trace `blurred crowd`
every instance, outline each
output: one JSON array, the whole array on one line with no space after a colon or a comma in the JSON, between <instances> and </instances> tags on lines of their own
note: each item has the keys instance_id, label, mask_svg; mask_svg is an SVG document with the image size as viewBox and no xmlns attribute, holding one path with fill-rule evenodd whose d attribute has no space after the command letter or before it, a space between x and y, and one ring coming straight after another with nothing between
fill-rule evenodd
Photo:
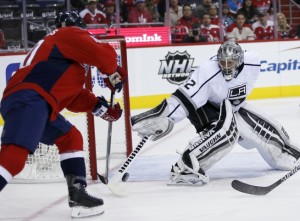
<instances>
[{"instance_id":1,"label":"blurred crowd","mask_svg":"<svg viewBox=\"0 0 300 221\"><path fill-rule=\"evenodd\" d=\"M123 0L120 6L120 23L134 23L137 25L141 23L146 24L158 22L171 25L172 41L176 43L185 42L216 42L222 40L233 40L237 41L246 40L263 40L282 39L292 39L300 37L297 31L298 26L292 26L288 24L285 14L278 12L274 12L271 0L223 0L221 10L222 15L219 19L219 0L170 0L169 16L166 15L166 8L165 0ZM82 4L77 9L81 11L80 15L83 17L87 24L104 23L109 25L116 23L115 6L113 0L88 0L86 7L83 0L81 0ZM90 20L98 15L100 19ZM274 19L276 19L276 28L275 24Z\"/></svg>"},{"instance_id":2,"label":"blurred crowd","mask_svg":"<svg viewBox=\"0 0 300 221\"><path fill-rule=\"evenodd\" d=\"M236 41L259 40L290 39L299 38L299 24L292 26L288 24L285 14L281 12L274 12L272 2L268 0L228 0L222 2L221 13L221 18L218 12L219 8L217 3L212 0L202 0L200 4L189 4L185 2L180 6L180 0L171 0L170 11L174 42L214 42L222 40L232 40Z\"/></svg>"},{"instance_id":3,"label":"blurred crowd","mask_svg":"<svg viewBox=\"0 0 300 221\"><path fill-rule=\"evenodd\" d=\"M290 25L285 14L279 11L275 12L272 4L272 0L225 0L221 1L215 0L169 0L170 5L167 10L165 0L123 0L119 1L119 13L116 13L116 4L115 0L70 0L71 10L76 10L88 25L104 25L108 27L118 24L132 24L124 27L155 26L170 26L173 43L196 42L216 42L224 40L232 40L236 41L255 40L290 39L295 39L300 37L300 24L296 24ZM37 24L29 26L33 31L29 33L29 38L34 43L44 35L51 30L55 16L59 11L65 10L66 6L66 0L27 0L26 3L28 7L26 16L28 20ZM8 18L11 22L14 16L21 17L20 12L21 4L22 0L1 0L0 9L0 48L3 48L5 44L5 39L9 39L11 30L4 27ZM19 8L19 11L12 7L2 7L4 2ZM45 32L39 33L40 28Z\"/></svg>"}]
</instances>

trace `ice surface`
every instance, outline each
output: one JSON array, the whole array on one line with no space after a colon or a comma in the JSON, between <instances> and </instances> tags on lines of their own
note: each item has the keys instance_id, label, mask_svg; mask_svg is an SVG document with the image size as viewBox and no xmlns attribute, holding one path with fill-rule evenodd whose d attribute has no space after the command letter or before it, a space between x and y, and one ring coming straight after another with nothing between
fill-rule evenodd
<instances>
[{"instance_id":1,"label":"ice surface","mask_svg":"<svg viewBox=\"0 0 300 221\"><path fill-rule=\"evenodd\" d=\"M177 124L171 134L155 142L150 141L146 143L144 149L129 170L130 176L127 182L123 184L129 194L125 197L116 197L112 195L105 185L98 183L89 183L88 192L103 198L105 203L105 213L100 216L81 219L87 221L99 220L106 221L118 221L122 220L129 221L214 221L218 220L227 221L239 221L243 220L260 221L270 220L275 221L290 221L299 220L300 190L300 173L296 174L266 196L253 196L240 193L231 188L230 182L235 178L252 184L265 186L270 184L285 175L288 171L277 171L270 168L262 159L255 149L247 150L237 146L211 169L207 171L211 181L208 185L200 187L173 187L166 186L171 165L179 158L176 150L183 151L188 141L195 136L194 128L189 125L188 121L184 121ZM0 221L51 221L55 220L60 221L71 220L70 213L67 203L67 189L65 183L53 183L49 184L10 184L0 193ZM299 129L300 121L300 98L290 98L288 99L256 100L250 102L264 111L284 125L291 138L300 144L300 133ZM124 159L116 159L111 162L112 166L111 173L122 163ZM139 137L134 133L134 144L139 143ZM104 165L104 162L99 162L99 165Z\"/></svg>"}]
</instances>

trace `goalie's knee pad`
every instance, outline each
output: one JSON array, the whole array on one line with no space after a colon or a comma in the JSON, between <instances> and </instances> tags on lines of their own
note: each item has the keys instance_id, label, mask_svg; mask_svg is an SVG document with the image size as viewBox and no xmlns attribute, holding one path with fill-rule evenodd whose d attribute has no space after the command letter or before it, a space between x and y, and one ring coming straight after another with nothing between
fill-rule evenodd
<instances>
[{"instance_id":1,"label":"goalie's knee pad","mask_svg":"<svg viewBox=\"0 0 300 221\"><path fill-rule=\"evenodd\" d=\"M222 104L220 113L219 120L211 125L209 130L205 131L190 141L187 147L182 156L183 162L189 167L193 169L197 170L201 168L205 171L211 167L231 150L237 141L239 136L235 118L234 114L233 114L231 105L229 101L225 100ZM195 159L197 160L199 166L196 166Z\"/></svg>"},{"instance_id":2,"label":"goalie's knee pad","mask_svg":"<svg viewBox=\"0 0 300 221\"><path fill-rule=\"evenodd\" d=\"M143 137L146 136L150 136L153 141L157 140L165 136L170 133L173 128L174 124L174 122L168 117L167 116L168 112L168 108L166 100L164 100L161 104L154 108L150 110L132 117L131 116L131 120L132 130L138 132L139 136Z\"/></svg>"},{"instance_id":3,"label":"goalie's knee pad","mask_svg":"<svg viewBox=\"0 0 300 221\"><path fill-rule=\"evenodd\" d=\"M256 108L247 103L237 112L237 119L239 127L240 134L242 138L239 144L247 148L247 149L251 148L251 145L255 147L259 152L266 162L272 167L276 169L281 169L288 170L292 169L295 165L296 160L298 160L300 156L300 152L299 145L295 144L291 142L289 137L283 126L260 111Z\"/></svg>"}]
</instances>

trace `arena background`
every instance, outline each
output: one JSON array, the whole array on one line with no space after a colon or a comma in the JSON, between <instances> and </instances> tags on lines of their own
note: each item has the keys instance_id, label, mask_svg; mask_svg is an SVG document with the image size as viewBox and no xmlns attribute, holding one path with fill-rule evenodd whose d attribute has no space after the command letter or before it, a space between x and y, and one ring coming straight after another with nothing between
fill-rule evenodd
<instances>
[{"instance_id":1,"label":"arena background","mask_svg":"<svg viewBox=\"0 0 300 221\"><path fill-rule=\"evenodd\" d=\"M187 77L189 72L195 68L202 62L210 58L216 54L219 44L189 45L167 46L153 47L131 48L127 48L127 54L129 73L129 81L131 109L150 108L155 106L164 98L169 96ZM258 52L261 58L261 74L255 87L249 98L251 99L274 98L300 96L300 40L294 40L292 41L279 41L253 42L241 43L243 50L253 50ZM3 90L7 82L11 76L17 69L24 58L26 54L9 53L0 56L0 99L2 96ZM4 123L0 117L0 125Z\"/></svg>"}]
</instances>

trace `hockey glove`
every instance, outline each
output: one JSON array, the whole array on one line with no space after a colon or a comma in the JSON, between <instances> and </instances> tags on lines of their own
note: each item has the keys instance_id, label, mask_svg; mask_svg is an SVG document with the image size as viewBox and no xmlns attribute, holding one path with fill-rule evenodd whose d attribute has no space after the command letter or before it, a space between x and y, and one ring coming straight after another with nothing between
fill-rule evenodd
<instances>
[{"instance_id":1,"label":"hockey glove","mask_svg":"<svg viewBox=\"0 0 300 221\"><path fill-rule=\"evenodd\" d=\"M109 106L107 101L106 100L102 95L101 97L97 97L99 101L98 103L92 112L94 116L96 116L100 117L105 120L111 122L118 120L121 116L122 114L122 110L120 107L119 103L114 104L113 107L111 107Z\"/></svg>"},{"instance_id":2,"label":"hockey glove","mask_svg":"<svg viewBox=\"0 0 300 221\"><path fill-rule=\"evenodd\" d=\"M155 141L165 136L171 132L173 128L174 124L173 120L171 118L167 117L168 111L167 103L165 99L161 104L156 107L152 109L137 115L131 117L131 121L132 129L133 131L137 131L139 136L143 137L147 136L151 136L151 140Z\"/></svg>"},{"instance_id":3,"label":"hockey glove","mask_svg":"<svg viewBox=\"0 0 300 221\"><path fill-rule=\"evenodd\" d=\"M116 92L120 92L122 89L123 85L127 78L126 72L125 71L122 67L118 66L116 72L110 75L103 79L107 87L113 92L118 91Z\"/></svg>"}]
</instances>

